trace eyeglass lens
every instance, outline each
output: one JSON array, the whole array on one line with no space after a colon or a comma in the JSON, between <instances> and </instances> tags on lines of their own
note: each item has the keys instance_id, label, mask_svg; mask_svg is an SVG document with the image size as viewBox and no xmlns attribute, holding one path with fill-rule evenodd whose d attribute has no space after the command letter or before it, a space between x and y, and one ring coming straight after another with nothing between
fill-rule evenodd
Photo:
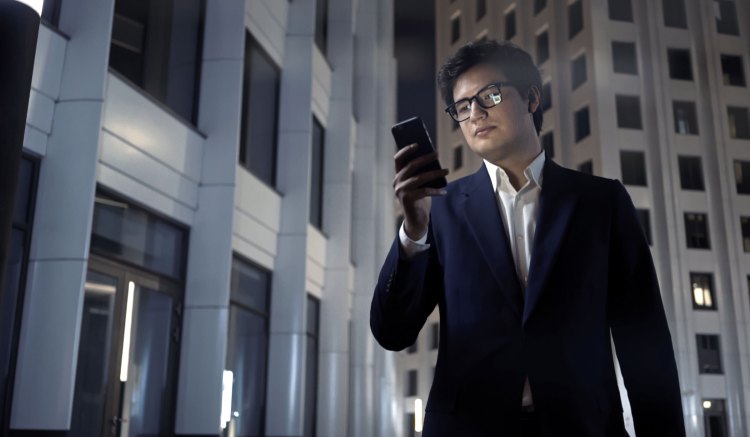
<instances>
[{"instance_id":1,"label":"eyeglass lens","mask_svg":"<svg viewBox=\"0 0 750 437\"><path fill-rule=\"evenodd\" d=\"M452 105L449 111L450 115L457 121L464 121L470 117L471 113L471 101L475 100L482 108L487 109L491 108L498 104L502 101L502 96L499 87L492 85L478 92L474 97L460 100Z\"/></svg>"}]
</instances>

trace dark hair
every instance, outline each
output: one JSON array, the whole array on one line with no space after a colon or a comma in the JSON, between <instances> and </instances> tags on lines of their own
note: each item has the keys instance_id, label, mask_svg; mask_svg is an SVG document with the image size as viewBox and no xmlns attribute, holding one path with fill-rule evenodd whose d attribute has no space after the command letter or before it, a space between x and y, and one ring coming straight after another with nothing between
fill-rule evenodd
<instances>
[{"instance_id":1,"label":"dark hair","mask_svg":"<svg viewBox=\"0 0 750 437\"><path fill-rule=\"evenodd\" d=\"M487 64L499 68L505 75L509 81L517 81L522 83L514 86L522 97L528 96L531 86L536 86L539 92L540 98L539 105L533 115L533 120L538 135L541 130L543 119L542 101L545 97L542 93L541 75L530 54L519 47L507 41L484 40L470 42L461 47L456 53L445 62L438 72L437 79L441 94L447 106L453 103L453 89L459 76L473 67L480 64Z\"/></svg>"}]
</instances>

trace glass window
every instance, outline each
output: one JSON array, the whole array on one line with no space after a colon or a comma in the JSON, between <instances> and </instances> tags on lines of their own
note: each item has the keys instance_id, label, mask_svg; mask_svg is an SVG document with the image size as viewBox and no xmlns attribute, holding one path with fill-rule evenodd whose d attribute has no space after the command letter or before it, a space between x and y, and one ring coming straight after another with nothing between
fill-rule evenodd
<instances>
[{"instance_id":1,"label":"glass window","mask_svg":"<svg viewBox=\"0 0 750 437\"><path fill-rule=\"evenodd\" d=\"M693 80L690 51L686 49L670 49L667 50L668 54L669 73L671 79L684 80Z\"/></svg>"},{"instance_id":2,"label":"glass window","mask_svg":"<svg viewBox=\"0 0 750 437\"><path fill-rule=\"evenodd\" d=\"M535 15L542 11L546 6L547 2L546 0L534 0L533 12L534 14Z\"/></svg>"},{"instance_id":3,"label":"glass window","mask_svg":"<svg viewBox=\"0 0 750 437\"><path fill-rule=\"evenodd\" d=\"M315 40L316 46L324 56L327 52L328 22L327 14L328 12L328 0L316 0L315 3L316 7Z\"/></svg>"},{"instance_id":4,"label":"glass window","mask_svg":"<svg viewBox=\"0 0 750 437\"><path fill-rule=\"evenodd\" d=\"M707 215L704 213L685 213L684 215L687 247L697 249L710 249L710 242L707 224Z\"/></svg>"},{"instance_id":5,"label":"glass window","mask_svg":"<svg viewBox=\"0 0 750 437\"><path fill-rule=\"evenodd\" d=\"M748 107L734 107L730 106L728 109L728 117L730 137L736 139L750 139L750 117Z\"/></svg>"},{"instance_id":6,"label":"glass window","mask_svg":"<svg viewBox=\"0 0 750 437\"><path fill-rule=\"evenodd\" d=\"M439 345L439 323L436 322L431 324L431 349L434 350L438 349Z\"/></svg>"},{"instance_id":7,"label":"glass window","mask_svg":"<svg viewBox=\"0 0 750 437\"><path fill-rule=\"evenodd\" d=\"M41 16L42 21L49 25L53 27L58 27L61 8L62 0L44 0L43 4L43 8Z\"/></svg>"},{"instance_id":8,"label":"glass window","mask_svg":"<svg viewBox=\"0 0 750 437\"><path fill-rule=\"evenodd\" d=\"M183 278L187 235L186 231L136 206L101 193L97 193L94 208L91 242L91 251L115 259L128 262L178 280Z\"/></svg>"},{"instance_id":9,"label":"glass window","mask_svg":"<svg viewBox=\"0 0 750 437\"><path fill-rule=\"evenodd\" d=\"M587 174L593 174L593 162L590 160L587 161L582 163L578 166L578 171Z\"/></svg>"},{"instance_id":10,"label":"glass window","mask_svg":"<svg viewBox=\"0 0 750 437\"><path fill-rule=\"evenodd\" d=\"M741 231L742 235L743 247L743 252L750 252L750 217L740 217Z\"/></svg>"},{"instance_id":11,"label":"glass window","mask_svg":"<svg viewBox=\"0 0 750 437\"><path fill-rule=\"evenodd\" d=\"M735 177L737 192L739 194L750 194L750 161L744 161L734 160L734 167Z\"/></svg>"},{"instance_id":12,"label":"glass window","mask_svg":"<svg viewBox=\"0 0 750 437\"><path fill-rule=\"evenodd\" d=\"M111 68L185 119L193 123L197 122L199 87L202 58L202 43L204 4L203 0L155 0L147 2L139 0L116 0L113 20L109 63Z\"/></svg>"},{"instance_id":13,"label":"glass window","mask_svg":"<svg viewBox=\"0 0 750 437\"><path fill-rule=\"evenodd\" d=\"M516 34L516 13L514 9L505 14L505 40L511 40Z\"/></svg>"},{"instance_id":14,"label":"glass window","mask_svg":"<svg viewBox=\"0 0 750 437\"><path fill-rule=\"evenodd\" d=\"M583 18L582 1L578 0L568 6L569 39L571 39L579 33L583 28Z\"/></svg>"},{"instance_id":15,"label":"glass window","mask_svg":"<svg viewBox=\"0 0 750 437\"><path fill-rule=\"evenodd\" d=\"M405 437L416 437L415 424L415 413L405 413Z\"/></svg>"},{"instance_id":16,"label":"glass window","mask_svg":"<svg viewBox=\"0 0 750 437\"><path fill-rule=\"evenodd\" d=\"M617 123L619 128L642 129L640 101L638 96L615 95Z\"/></svg>"},{"instance_id":17,"label":"glass window","mask_svg":"<svg viewBox=\"0 0 750 437\"><path fill-rule=\"evenodd\" d=\"M32 192L34 188L36 178L37 162L30 158L23 156L19 164L17 188L16 189L14 210L13 213L13 223L17 225L30 226L31 220Z\"/></svg>"},{"instance_id":18,"label":"glass window","mask_svg":"<svg viewBox=\"0 0 750 437\"><path fill-rule=\"evenodd\" d=\"M418 349L418 338L415 342L406 349L407 354L412 354L417 353Z\"/></svg>"},{"instance_id":19,"label":"glass window","mask_svg":"<svg viewBox=\"0 0 750 437\"><path fill-rule=\"evenodd\" d=\"M700 334L696 334L699 365L699 373L704 374L723 374L721 363L719 341L719 335Z\"/></svg>"},{"instance_id":20,"label":"glass window","mask_svg":"<svg viewBox=\"0 0 750 437\"><path fill-rule=\"evenodd\" d=\"M739 35L736 6L734 0L714 0L714 12L717 32L721 34L732 35Z\"/></svg>"},{"instance_id":21,"label":"glass window","mask_svg":"<svg viewBox=\"0 0 750 437\"><path fill-rule=\"evenodd\" d=\"M324 189L323 185L325 146L325 130L315 117L313 117L312 147L311 168L310 205L310 223L321 231L323 227L323 193Z\"/></svg>"},{"instance_id":22,"label":"glass window","mask_svg":"<svg viewBox=\"0 0 750 437\"><path fill-rule=\"evenodd\" d=\"M231 280L231 299L235 303L260 314L268 314L269 310L269 297L271 281L271 274L266 270L235 257L232 261Z\"/></svg>"},{"instance_id":23,"label":"glass window","mask_svg":"<svg viewBox=\"0 0 750 437\"><path fill-rule=\"evenodd\" d=\"M620 155L622 178L622 184L627 185L646 186L647 182L645 160L645 156L643 152L635 151L621 151Z\"/></svg>"},{"instance_id":24,"label":"glass window","mask_svg":"<svg viewBox=\"0 0 750 437\"><path fill-rule=\"evenodd\" d=\"M575 141L579 142L590 135L590 129L589 112L588 107L583 107L575 112Z\"/></svg>"},{"instance_id":25,"label":"glass window","mask_svg":"<svg viewBox=\"0 0 750 437\"><path fill-rule=\"evenodd\" d=\"M536 37L537 61L538 64L542 64L549 59L549 41L548 32L544 31Z\"/></svg>"},{"instance_id":26,"label":"glass window","mask_svg":"<svg viewBox=\"0 0 750 437\"><path fill-rule=\"evenodd\" d=\"M409 397L418 395L418 370L408 370L406 377L405 392L405 396Z\"/></svg>"},{"instance_id":27,"label":"glass window","mask_svg":"<svg viewBox=\"0 0 750 437\"><path fill-rule=\"evenodd\" d=\"M642 229L647 242L650 245L652 245L651 229L650 224L650 215L648 209L636 209L637 217Z\"/></svg>"},{"instance_id":28,"label":"glass window","mask_svg":"<svg viewBox=\"0 0 750 437\"><path fill-rule=\"evenodd\" d=\"M247 169L260 180L270 186L275 186L276 180L277 138L279 99L279 94L281 75L279 70L268 55L262 50L260 45L246 32L243 89L243 102L239 160L241 165Z\"/></svg>"},{"instance_id":29,"label":"glass window","mask_svg":"<svg viewBox=\"0 0 750 437\"><path fill-rule=\"evenodd\" d=\"M683 101L673 101L674 128L676 133L688 135L698 135L699 133L695 102Z\"/></svg>"},{"instance_id":30,"label":"glass window","mask_svg":"<svg viewBox=\"0 0 750 437\"><path fill-rule=\"evenodd\" d=\"M731 86L744 86L746 85L742 62L742 58L739 56L721 54L721 62L724 85Z\"/></svg>"},{"instance_id":31,"label":"glass window","mask_svg":"<svg viewBox=\"0 0 750 437\"><path fill-rule=\"evenodd\" d=\"M70 434L82 437L90 437L101 436L104 428L104 416L107 400L107 391L111 377L109 358L113 351L119 352L118 347L112 340L112 332L119 329L115 321L116 311L116 294L119 280L115 277L89 270L86 277L84 299L80 325L80 333Z\"/></svg>"},{"instance_id":32,"label":"glass window","mask_svg":"<svg viewBox=\"0 0 750 437\"><path fill-rule=\"evenodd\" d=\"M26 156L22 156L19 166L12 225L10 232L7 250L4 283L0 284L0 435L3 431L2 425L7 423L5 415L10 411L12 381L14 377L14 364L16 360L16 346L24 295L26 273L28 266L28 258L33 219L33 206L35 202L38 173L38 161Z\"/></svg>"},{"instance_id":33,"label":"glass window","mask_svg":"<svg viewBox=\"0 0 750 437\"><path fill-rule=\"evenodd\" d=\"M453 169L456 170L460 169L463 165L463 145L457 145L453 150Z\"/></svg>"},{"instance_id":34,"label":"glass window","mask_svg":"<svg viewBox=\"0 0 750 437\"><path fill-rule=\"evenodd\" d=\"M549 110L552 106L552 96L551 83L547 82L549 83L544 84L542 90L542 94L541 98L542 102L542 110L545 111Z\"/></svg>"},{"instance_id":35,"label":"glass window","mask_svg":"<svg viewBox=\"0 0 750 437\"><path fill-rule=\"evenodd\" d=\"M553 132L548 132L542 136L541 143L542 143L542 147L545 153L545 157L548 159L554 158L554 137Z\"/></svg>"},{"instance_id":36,"label":"glass window","mask_svg":"<svg viewBox=\"0 0 750 437\"><path fill-rule=\"evenodd\" d=\"M451 43L455 43L459 40L461 35L460 22L460 15L458 15L451 19Z\"/></svg>"},{"instance_id":37,"label":"glass window","mask_svg":"<svg viewBox=\"0 0 750 437\"><path fill-rule=\"evenodd\" d=\"M476 0L476 20L478 21L482 19L486 14L487 8L487 0Z\"/></svg>"},{"instance_id":38,"label":"glass window","mask_svg":"<svg viewBox=\"0 0 750 437\"><path fill-rule=\"evenodd\" d=\"M668 27L687 29L687 21L684 0L662 0L663 13L664 19L664 25Z\"/></svg>"},{"instance_id":39,"label":"glass window","mask_svg":"<svg viewBox=\"0 0 750 437\"><path fill-rule=\"evenodd\" d=\"M716 304L713 291L713 281L712 274L708 273L696 273L690 272L690 288L694 309L716 309Z\"/></svg>"},{"instance_id":40,"label":"glass window","mask_svg":"<svg viewBox=\"0 0 750 437\"><path fill-rule=\"evenodd\" d=\"M571 67L572 89L575 90L582 84L586 81L587 77L586 68L586 59L585 54L581 54L571 62Z\"/></svg>"},{"instance_id":41,"label":"glass window","mask_svg":"<svg viewBox=\"0 0 750 437\"><path fill-rule=\"evenodd\" d=\"M635 43L631 42L625 42L613 41L612 46L613 64L614 72L628 74L638 74Z\"/></svg>"},{"instance_id":42,"label":"glass window","mask_svg":"<svg viewBox=\"0 0 750 437\"><path fill-rule=\"evenodd\" d=\"M631 0L609 0L609 18L612 20L629 22L633 22L633 16L632 9Z\"/></svg>"},{"instance_id":43,"label":"glass window","mask_svg":"<svg viewBox=\"0 0 750 437\"><path fill-rule=\"evenodd\" d=\"M704 423L705 437L729 437L727 423L725 400L722 399L703 399L702 405L703 407Z\"/></svg>"},{"instance_id":44,"label":"glass window","mask_svg":"<svg viewBox=\"0 0 750 437\"><path fill-rule=\"evenodd\" d=\"M308 294L307 299L307 343L305 388L304 427L304 437L312 437L316 435L317 395L319 348L318 349L319 335L320 301L314 297Z\"/></svg>"},{"instance_id":45,"label":"glass window","mask_svg":"<svg viewBox=\"0 0 750 437\"><path fill-rule=\"evenodd\" d=\"M704 184L702 170L701 158L697 156L679 156L678 159L680 175L681 188L685 190L697 190L701 191L704 190Z\"/></svg>"}]
</instances>

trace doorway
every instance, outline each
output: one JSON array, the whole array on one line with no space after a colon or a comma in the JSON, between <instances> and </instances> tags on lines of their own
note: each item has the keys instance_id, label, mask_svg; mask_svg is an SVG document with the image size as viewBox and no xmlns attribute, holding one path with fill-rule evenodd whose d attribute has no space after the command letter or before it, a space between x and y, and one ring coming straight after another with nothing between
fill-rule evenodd
<instances>
[{"instance_id":1,"label":"doorway","mask_svg":"<svg viewBox=\"0 0 750 437\"><path fill-rule=\"evenodd\" d=\"M81 320L79 348L71 429L71 435L85 437L170 436L172 431L181 320L181 299L177 283L125 263L115 262L93 255L90 260L85 285L84 302Z\"/></svg>"}]
</instances>

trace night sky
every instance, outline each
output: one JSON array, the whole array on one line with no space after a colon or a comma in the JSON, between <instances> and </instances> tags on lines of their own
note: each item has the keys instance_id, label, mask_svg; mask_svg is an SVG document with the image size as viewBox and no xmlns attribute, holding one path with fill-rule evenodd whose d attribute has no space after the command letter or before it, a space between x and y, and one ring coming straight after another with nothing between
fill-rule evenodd
<instances>
[{"instance_id":1,"label":"night sky","mask_svg":"<svg viewBox=\"0 0 750 437\"><path fill-rule=\"evenodd\" d=\"M434 0L394 0L395 12L395 54L398 63L397 76L398 85L397 106L397 117L398 121L420 115L427 127L433 142L436 141L435 102L436 89L435 80L435 58L434 35L435 30L434 17Z\"/></svg>"}]
</instances>

